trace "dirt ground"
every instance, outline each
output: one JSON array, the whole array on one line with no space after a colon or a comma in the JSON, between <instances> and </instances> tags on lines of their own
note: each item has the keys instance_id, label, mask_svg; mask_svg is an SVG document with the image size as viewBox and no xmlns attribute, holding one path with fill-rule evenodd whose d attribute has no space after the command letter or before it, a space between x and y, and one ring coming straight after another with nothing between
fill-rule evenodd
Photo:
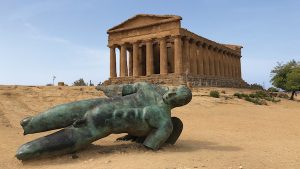
<instances>
[{"instance_id":1,"label":"dirt ground","mask_svg":"<svg viewBox=\"0 0 300 169\"><path fill-rule=\"evenodd\" d=\"M97 141L86 149L77 153L78 158L72 160L72 155L66 155L53 158L47 158L21 162L14 157L15 153L19 146L31 140L52 132L23 136L19 121L27 116L36 114L58 104L78 100L103 96L101 92L96 91L93 87L72 87L0 86L0 169L15 169L19 168L34 169L91 169L95 168L108 169L139 169L143 168L156 169L184 169L193 168L216 169L300 169L300 97L295 101L283 100L277 104L268 102L268 106L261 106L231 97L233 93L239 91L250 92L242 89L217 89L226 91L221 98L212 98L207 96L211 88L204 88L193 92L193 100L186 106L174 109L172 115L180 118L184 124L184 131L175 146L166 146L155 152L147 149L135 143L127 142L116 142L115 139L122 135L113 135Z\"/></svg>"}]
</instances>

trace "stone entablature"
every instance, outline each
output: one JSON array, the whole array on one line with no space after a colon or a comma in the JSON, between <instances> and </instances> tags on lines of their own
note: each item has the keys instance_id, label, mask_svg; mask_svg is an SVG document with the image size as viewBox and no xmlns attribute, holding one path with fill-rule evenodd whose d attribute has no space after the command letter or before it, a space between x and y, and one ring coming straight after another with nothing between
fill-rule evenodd
<instances>
[{"instance_id":1,"label":"stone entablature","mask_svg":"<svg viewBox=\"0 0 300 169\"><path fill-rule=\"evenodd\" d=\"M181 16L169 15L144 15L138 15L108 30L108 45L110 49L110 79L105 83L116 83L140 81L150 81L154 83L162 82L166 84L176 85L175 82L189 82L194 85L200 86L204 84L216 84L220 86L225 86L230 87L233 81L236 87L246 83L241 79L241 66L240 62L242 46L222 44L215 42L195 34L181 27ZM116 66L116 49L119 49L120 68L119 77L117 77Z\"/></svg>"}]
</instances>

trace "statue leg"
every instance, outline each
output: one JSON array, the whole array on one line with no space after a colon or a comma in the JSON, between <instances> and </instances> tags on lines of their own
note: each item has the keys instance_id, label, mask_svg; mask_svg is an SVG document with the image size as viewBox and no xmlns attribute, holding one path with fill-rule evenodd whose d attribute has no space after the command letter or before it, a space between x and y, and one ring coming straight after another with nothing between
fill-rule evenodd
<instances>
[{"instance_id":1,"label":"statue leg","mask_svg":"<svg viewBox=\"0 0 300 169\"><path fill-rule=\"evenodd\" d=\"M181 134L181 133L183 129L183 125L182 121L178 118L176 117L172 117L173 130L171 134L165 143L169 144L173 144L171 145L175 144Z\"/></svg>"},{"instance_id":2,"label":"statue leg","mask_svg":"<svg viewBox=\"0 0 300 169\"><path fill-rule=\"evenodd\" d=\"M92 99L79 101L66 104L59 105L52 108L35 116L32 117L28 117L22 120L20 123L23 128L24 132L24 135L29 134L41 132L56 129L63 128L69 126L74 122L79 119L81 119L88 110L90 110L96 106L104 103L108 100L104 98L98 98L96 99Z\"/></svg>"},{"instance_id":3,"label":"statue leg","mask_svg":"<svg viewBox=\"0 0 300 169\"><path fill-rule=\"evenodd\" d=\"M52 134L37 139L27 143L23 145L17 150L16 157L20 160L25 160L32 159L36 157L50 156L64 154L71 153L83 148L91 143L96 140L100 139L109 135L110 133L107 128L99 129L95 130L88 126L77 128L73 126L66 128Z\"/></svg>"},{"instance_id":4,"label":"statue leg","mask_svg":"<svg viewBox=\"0 0 300 169\"><path fill-rule=\"evenodd\" d=\"M173 117L171 118L173 126L173 130L171 134L165 143L170 144L175 144L179 137L183 129L183 124L181 120L180 119L176 117ZM139 137L130 135L126 135L116 139L118 140L116 141L131 141L139 143L143 143L146 138L147 137Z\"/></svg>"}]
</instances>

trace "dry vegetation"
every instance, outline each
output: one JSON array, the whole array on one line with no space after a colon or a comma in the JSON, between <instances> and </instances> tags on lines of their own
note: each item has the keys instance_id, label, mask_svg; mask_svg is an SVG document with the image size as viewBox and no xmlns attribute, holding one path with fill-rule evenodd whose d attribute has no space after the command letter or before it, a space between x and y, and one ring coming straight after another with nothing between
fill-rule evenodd
<instances>
[{"instance_id":1,"label":"dry vegetation","mask_svg":"<svg viewBox=\"0 0 300 169\"><path fill-rule=\"evenodd\" d=\"M26 116L35 114L55 105L72 101L103 96L101 92L96 91L93 87L44 87L0 86L0 169L18 168L61 169L70 168L74 169L93 168L152 168L164 169L169 168L187 168L232 169L242 168L261 169L295 169L300 168L300 121L300 98L296 101L290 101L283 99L277 103L267 101L268 106L260 106L232 96L235 92L251 94L250 90L234 89L204 88L193 90L193 101L188 105L174 110L173 115L181 118L184 124L184 129L179 141L176 145L164 147L156 152L150 151L135 143L113 141L120 135L112 135L96 142L85 150L77 153L78 158L72 160L72 155L66 155L60 157L21 162L14 158L15 151L21 144L51 132L24 136L18 122ZM209 97L210 90L219 90L220 98Z\"/></svg>"}]
</instances>

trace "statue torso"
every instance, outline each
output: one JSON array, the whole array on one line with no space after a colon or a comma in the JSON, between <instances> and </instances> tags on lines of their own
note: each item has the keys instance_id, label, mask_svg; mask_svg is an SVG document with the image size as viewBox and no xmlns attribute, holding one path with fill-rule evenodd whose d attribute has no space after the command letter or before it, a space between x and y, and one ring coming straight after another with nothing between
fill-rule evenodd
<instances>
[{"instance_id":1,"label":"statue torso","mask_svg":"<svg viewBox=\"0 0 300 169\"><path fill-rule=\"evenodd\" d=\"M152 117L159 116L160 113L170 114L170 110L166 104L163 101L162 95L157 92L152 86L146 86L139 89L136 93L129 95L121 97L117 97L109 98L109 103L103 106L99 106L98 110L94 113L94 123L95 123L102 127L109 127L112 131L112 133L128 133L135 136L142 136L146 135L151 131L151 127L147 122L147 118ZM168 117L170 115L165 115Z\"/></svg>"}]
</instances>

